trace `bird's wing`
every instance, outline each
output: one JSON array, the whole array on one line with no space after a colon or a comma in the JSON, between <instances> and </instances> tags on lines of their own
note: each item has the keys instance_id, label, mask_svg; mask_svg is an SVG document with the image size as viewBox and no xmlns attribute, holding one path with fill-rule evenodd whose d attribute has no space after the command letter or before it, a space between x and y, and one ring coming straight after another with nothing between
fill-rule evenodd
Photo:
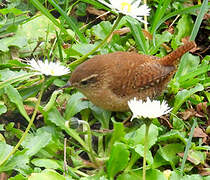
<instances>
[{"instance_id":1,"label":"bird's wing","mask_svg":"<svg viewBox=\"0 0 210 180\"><path fill-rule=\"evenodd\" d=\"M153 62L153 61L141 63L140 64L136 63L132 64L133 63L128 64L130 65L122 66L123 70L118 71L122 73L116 73L113 77L113 82L109 88L113 91L112 92L121 97L128 96L135 94L146 89L160 85L160 87L167 77L175 70L175 66L164 66L158 63L158 60Z\"/></svg>"}]
</instances>

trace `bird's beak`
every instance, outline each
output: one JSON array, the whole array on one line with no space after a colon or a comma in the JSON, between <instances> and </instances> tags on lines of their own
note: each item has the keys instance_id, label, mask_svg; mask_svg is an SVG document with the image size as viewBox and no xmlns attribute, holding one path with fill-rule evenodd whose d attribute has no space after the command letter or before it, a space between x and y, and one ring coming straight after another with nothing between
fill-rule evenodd
<instances>
[{"instance_id":1,"label":"bird's beak","mask_svg":"<svg viewBox=\"0 0 210 180\"><path fill-rule=\"evenodd\" d=\"M67 87L72 87L72 85L69 80L66 85L63 86L59 89L69 88Z\"/></svg>"}]
</instances>

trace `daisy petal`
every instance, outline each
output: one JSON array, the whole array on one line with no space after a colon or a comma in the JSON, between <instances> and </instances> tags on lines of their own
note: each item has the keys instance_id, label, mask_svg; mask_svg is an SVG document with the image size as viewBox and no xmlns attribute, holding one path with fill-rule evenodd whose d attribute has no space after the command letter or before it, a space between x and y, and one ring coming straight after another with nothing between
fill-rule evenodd
<instances>
[{"instance_id":1,"label":"daisy petal","mask_svg":"<svg viewBox=\"0 0 210 180\"><path fill-rule=\"evenodd\" d=\"M44 61L44 62L40 60L36 61L34 60L36 59L31 59L31 61L27 64L30 65L30 69L32 69L32 70L40 72L42 74L43 74L47 76L49 75L54 76L60 76L70 73L70 70L64 66L59 63L61 62L50 62L47 60Z\"/></svg>"},{"instance_id":2,"label":"daisy petal","mask_svg":"<svg viewBox=\"0 0 210 180\"><path fill-rule=\"evenodd\" d=\"M128 105L131 110L133 114L132 120L134 118L142 118L140 117L147 118L156 118L168 113L172 110L166 103L164 100L161 104L160 101L154 100L152 102L148 96L146 102L141 101L143 100L138 100L135 98L128 101Z\"/></svg>"},{"instance_id":3,"label":"daisy petal","mask_svg":"<svg viewBox=\"0 0 210 180\"><path fill-rule=\"evenodd\" d=\"M142 0L136 0L135 2L132 0L109 0L110 2L110 4L102 0L97 0L100 2L105 5L114 10L118 13L120 13L131 16L136 19L140 21L145 23L140 16L149 16L150 10L147 5L140 5L141 1Z\"/></svg>"}]
</instances>

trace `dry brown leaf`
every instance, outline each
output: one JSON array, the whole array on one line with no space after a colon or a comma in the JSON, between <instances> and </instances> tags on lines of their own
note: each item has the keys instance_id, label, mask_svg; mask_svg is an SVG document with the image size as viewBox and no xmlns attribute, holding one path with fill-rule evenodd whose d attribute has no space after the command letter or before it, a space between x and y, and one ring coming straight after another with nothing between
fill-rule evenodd
<instances>
[{"instance_id":1,"label":"dry brown leaf","mask_svg":"<svg viewBox=\"0 0 210 180\"><path fill-rule=\"evenodd\" d=\"M0 180L7 180L8 179L8 175L5 173L0 173Z\"/></svg>"},{"instance_id":2,"label":"dry brown leaf","mask_svg":"<svg viewBox=\"0 0 210 180\"><path fill-rule=\"evenodd\" d=\"M192 109L188 109L183 112L180 113L182 117L183 120L186 120L194 116L195 116L196 112L195 110L191 108Z\"/></svg>"},{"instance_id":3,"label":"dry brown leaf","mask_svg":"<svg viewBox=\"0 0 210 180\"><path fill-rule=\"evenodd\" d=\"M203 117L204 117L207 112L207 102L205 102L197 104L196 109L197 113Z\"/></svg>"},{"instance_id":4,"label":"dry brown leaf","mask_svg":"<svg viewBox=\"0 0 210 180\"><path fill-rule=\"evenodd\" d=\"M113 32L108 39L107 42L108 44L110 42L114 34L124 35L125 34L131 31L130 30L128 27L125 27L114 31Z\"/></svg>"},{"instance_id":5,"label":"dry brown leaf","mask_svg":"<svg viewBox=\"0 0 210 180\"><path fill-rule=\"evenodd\" d=\"M193 137L206 138L208 135L205 133L204 132L201 128L197 127L194 129Z\"/></svg>"},{"instance_id":6,"label":"dry brown leaf","mask_svg":"<svg viewBox=\"0 0 210 180\"><path fill-rule=\"evenodd\" d=\"M24 107L28 115L29 115L33 114L34 110L34 107L26 105L24 105Z\"/></svg>"},{"instance_id":7,"label":"dry brown leaf","mask_svg":"<svg viewBox=\"0 0 210 180\"><path fill-rule=\"evenodd\" d=\"M161 116L160 119L159 119L161 124L171 129L173 129L173 127L170 122L166 116Z\"/></svg>"},{"instance_id":8,"label":"dry brown leaf","mask_svg":"<svg viewBox=\"0 0 210 180\"><path fill-rule=\"evenodd\" d=\"M188 156L187 155L187 160L194 164L195 164L195 161L192 157ZM183 158L184 157L184 153L182 152L177 154L179 155L179 156Z\"/></svg>"},{"instance_id":9,"label":"dry brown leaf","mask_svg":"<svg viewBox=\"0 0 210 180\"><path fill-rule=\"evenodd\" d=\"M130 28L126 27L113 31L113 34L117 34L121 35L128 34L126 33L130 32Z\"/></svg>"},{"instance_id":10,"label":"dry brown leaf","mask_svg":"<svg viewBox=\"0 0 210 180\"><path fill-rule=\"evenodd\" d=\"M168 52L170 52L172 50L171 47L170 47L165 43L164 42L161 46Z\"/></svg>"},{"instance_id":11,"label":"dry brown leaf","mask_svg":"<svg viewBox=\"0 0 210 180\"><path fill-rule=\"evenodd\" d=\"M66 49L70 48L70 44L66 43L65 43L61 46L65 49Z\"/></svg>"},{"instance_id":12,"label":"dry brown leaf","mask_svg":"<svg viewBox=\"0 0 210 180\"><path fill-rule=\"evenodd\" d=\"M89 14L91 14L99 16L99 17L101 20L105 20L107 15L107 12L102 10L99 10L91 6L88 6L87 9L86 9Z\"/></svg>"},{"instance_id":13,"label":"dry brown leaf","mask_svg":"<svg viewBox=\"0 0 210 180\"><path fill-rule=\"evenodd\" d=\"M209 168L202 168L199 173L201 176L209 176L210 175L210 171Z\"/></svg>"}]
</instances>

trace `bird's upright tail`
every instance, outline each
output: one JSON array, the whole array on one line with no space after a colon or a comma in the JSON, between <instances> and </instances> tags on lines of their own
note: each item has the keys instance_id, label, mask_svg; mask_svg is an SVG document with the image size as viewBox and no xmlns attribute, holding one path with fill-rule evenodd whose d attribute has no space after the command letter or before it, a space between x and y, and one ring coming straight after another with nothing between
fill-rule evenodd
<instances>
[{"instance_id":1,"label":"bird's upright tail","mask_svg":"<svg viewBox=\"0 0 210 180\"><path fill-rule=\"evenodd\" d=\"M181 57L181 56L195 47L196 47L196 43L193 41L189 41L187 42L183 45L178 48L177 49L166 56L160 59L162 65L168 66L173 65L174 65L177 59Z\"/></svg>"}]
</instances>

